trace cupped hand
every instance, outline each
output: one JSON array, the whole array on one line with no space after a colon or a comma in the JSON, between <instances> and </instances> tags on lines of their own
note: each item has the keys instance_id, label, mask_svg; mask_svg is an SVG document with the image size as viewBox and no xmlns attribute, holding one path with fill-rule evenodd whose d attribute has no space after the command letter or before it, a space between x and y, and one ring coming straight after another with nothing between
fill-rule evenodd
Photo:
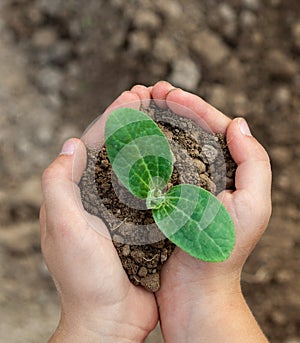
<instances>
[{"instance_id":1,"label":"cupped hand","mask_svg":"<svg viewBox=\"0 0 300 343\"><path fill-rule=\"evenodd\" d=\"M130 283L122 267L117 254L102 222L84 212L80 199L78 183L86 164L86 152L84 143L90 146L102 146L104 139L104 126L107 115L117 107L128 107L139 108L142 102L146 107L152 97L160 107L168 107L179 114L189 117L201 126L207 126L215 132L225 133L230 151L238 166L236 174L236 191L223 191L219 197L231 214L235 225L237 240L233 253L227 261L220 263L207 263L194 259L178 248L166 263L162 271L161 289L156 295L163 331L167 342L194 342L199 322L194 320L196 312L204 323L211 313L219 310L221 305L229 298L229 304L233 303L231 295L239 299L240 291L240 274L244 263L266 227L271 212L270 197L271 172L267 154L260 144L252 137L245 121L240 118L233 121L195 95L180 90L165 82L160 82L152 87L134 86L131 91L124 92L90 128L80 140L70 140L64 146L62 154L48 167L43 176L44 202L41 209L41 224L42 250L49 269L60 295L62 307L61 321L57 330L52 338L51 342L92 342L100 341L111 342L141 342L156 325L158 318L157 306L153 295ZM201 341L215 341L209 329L209 336L205 336L203 324ZM182 327L193 338L189 340L182 333ZM91 224L101 231L102 235L91 228Z\"/></svg>"},{"instance_id":2,"label":"cupped hand","mask_svg":"<svg viewBox=\"0 0 300 343\"><path fill-rule=\"evenodd\" d=\"M42 180L43 195L44 199L40 214L42 251L47 265L60 295L62 309L60 323L50 342L141 342L156 325L158 318L158 313L154 296L140 287L133 286L129 281L122 267L120 260L110 239L94 230L86 219L89 216L93 225L98 225L100 230L105 231L105 226L98 218L94 218L83 211L78 184L86 165L86 148L82 141L77 139L71 139L65 143L61 153L45 171ZM146 103L151 95L146 87L138 86L124 93L106 110L105 116L115 108L125 106L139 106L142 101ZM91 144L96 143L95 139L101 138L102 123L96 122L85 134L84 140Z\"/></svg>"},{"instance_id":3,"label":"cupped hand","mask_svg":"<svg viewBox=\"0 0 300 343\"><path fill-rule=\"evenodd\" d=\"M168 107L177 113L192 119L201 126L209 127L214 132L225 134L230 152L237 165L235 181L236 191L225 190L218 196L229 212L233 220L236 232L236 243L230 258L224 262L216 263L210 263L196 260L177 247L174 252L164 266L162 272L161 288L157 293L157 300L163 329L167 336L173 331L168 341L175 342L176 327L189 327L193 315L198 309L203 310L203 324L209 315L209 309L213 312L218 310L212 305L216 303L223 304L227 297L231 303L233 298L240 298L240 276L243 265L264 231L270 218L271 210L271 171L269 158L265 150L251 134L246 121L240 117L232 120L197 96L175 88L167 82L159 82L151 89L151 95L161 107Z\"/></svg>"}]
</instances>

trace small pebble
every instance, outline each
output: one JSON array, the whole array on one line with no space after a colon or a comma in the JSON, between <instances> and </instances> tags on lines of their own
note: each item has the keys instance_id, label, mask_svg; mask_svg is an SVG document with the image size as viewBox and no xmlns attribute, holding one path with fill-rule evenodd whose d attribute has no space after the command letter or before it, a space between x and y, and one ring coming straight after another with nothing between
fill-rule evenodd
<instances>
[{"instance_id":1,"label":"small pebble","mask_svg":"<svg viewBox=\"0 0 300 343\"><path fill-rule=\"evenodd\" d=\"M142 30L148 30L155 31L159 28L161 24L161 20L159 16L154 12L150 10L145 10L144 8L139 10L138 10L134 17L134 26Z\"/></svg>"},{"instance_id":2,"label":"small pebble","mask_svg":"<svg viewBox=\"0 0 300 343\"><path fill-rule=\"evenodd\" d=\"M297 75L298 67L298 66L296 62L285 53L280 50L272 50L267 54L266 63L267 69L272 77L284 79L288 79L292 78L296 73Z\"/></svg>"},{"instance_id":3,"label":"small pebble","mask_svg":"<svg viewBox=\"0 0 300 343\"><path fill-rule=\"evenodd\" d=\"M113 236L113 240L114 242L123 244L124 242L124 237L120 236L122 235L114 234Z\"/></svg>"},{"instance_id":4,"label":"small pebble","mask_svg":"<svg viewBox=\"0 0 300 343\"><path fill-rule=\"evenodd\" d=\"M198 54L200 59L204 60L203 61L208 67L213 68L221 65L224 61L230 54L229 50L221 38L215 33L209 30L204 30L206 31L201 31L196 34L192 39L192 47L196 54Z\"/></svg>"},{"instance_id":5,"label":"small pebble","mask_svg":"<svg viewBox=\"0 0 300 343\"><path fill-rule=\"evenodd\" d=\"M67 40L60 40L54 45L52 50L50 54L49 55L50 62L56 63L60 65L63 65L68 63L72 55L72 44Z\"/></svg>"},{"instance_id":6,"label":"small pebble","mask_svg":"<svg viewBox=\"0 0 300 343\"><path fill-rule=\"evenodd\" d=\"M168 258L168 253L166 249L164 249L164 250L161 254L161 261L162 263L166 261Z\"/></svg>"},{"instance_id":7,"label":"small pebble","mask_svg":"<svg viewBox=\"0 0 300 343\"><path fill-rule=\"evenodd\" d=\"M141 285L147 289L148 291L155 292L159 289L160 285L160 278L158 273L154 273L156 274L148 275L141 279Z\"/></svg>"},{"instance_id":8,"label":"small pebble","mask_svg":"<svg viewBox=\"0 0 300 343\"><path fill-rule=\"evenodd\" d=\"M298 50L296 51L300 52L300 20L293 25L292 31L293 41L294 47Z\"/></svg>"},{"instance_id":9,"label":"small pebble","mask_svg":"<svg viewBox=\"0 0 300 343\"><path fill-rule=\"evenodd\" d=\"M190 58L182 58L180 59L176 59L173 63L172 67L173 69L171 74L169 78L172 84L178 87L183 88L190 91L195 91L197 86L201 79L201 70L200 66L195 64Z\"/></svg>"},{"instance_id":10,"label":"small pebble","mask_svg":"<svg viewBox=\"0 0 300 343\"><path fill-rule=\"evenodd\" d=\"M201 156L202 158L210 164L212 164L215 160L218 155L218 150L214 147L210 145L205 145L202 147Z\"/></svg>"},{"instance_id":11,"label":"small pebble","mask_svg":"<svg viewBox=\"0 0 300 343\"><path fill-rule=\"evenodd\" d=\"M145 253L143 251L137 250L132 250L130 254L133 259L138 263L140 263L144 262L145 257Z\"/></svg>"},{"instance_id":12,"label":"small pebble","mask_svg":"<svg viewBox=\"0 0 300 343\"><path fill-rule=\"evenodd\" d=\"M45 92L54 93L58 92L61 88L63 82L63 78L62 73L58 70L54 68L49 67L45 67L37 74L36 79L38 84Z\"/></svg>"},{"instance_id":13,"label":"small pebble","mask_svg":"<svg viewBox=\"0 0 300 343\"><path fill-rule=\"evenodd\" d=\"M270 150L271 160L277 164L280 165L287 164L291 162L293 158L293 153L291 149L289 147L281 145L276 145L278 146L275 146Z\"/></svg>"},{"instance_id":14,"label":"small pebble","mask_svg":"<svg viewBox=\"0 0 300 343\"><path fill-rule=\"evenodd\" d=\"M240 15L240 21L242 26L246 29L253 28L257 21L257 16L253 13L249 11L245 10L246 11L242 11Z\"/></svg>"},{"instance_id":15,"label":"small pebble","mask_svg":"<svg viewBox=\"0 0 300 343\"><path fill-rule=\"evenodd\" d=\"M283 343L300 343L300 337L291 337L293 338L289 338Z\"/></svg>"},{"instance_id":16,"label":"small pebble","mask_svg":"<svg viewBox=\"0 0 300 343\"><path fill-rule=\"evenodd\" d=\"M129 42L130 50L136 53L138 53L148 51L151 45L151 43L149 37L147 33L143 31L135 31L131 33L129 37Z\"/></svg>"},{"instance_id":17,"label":"small pebble","mask_svg":"<svg viewBox=\"0 0 300 343\"><path fill-rule=\"evenodd\" d=\"M147 268L143 266L139 269L138 274L140 277L144 277L147 276L147 272L148 274L147 269Z\"/></svg>"},{"instance_id":18,"label":"small pebble","mask_svg":"<svg viewBox=\"0 0 300 343\"><path fill-rule=\"evenodd\" d=\"M293 272L289 270L283 269L276 272L275 277L278 282L282 284L291 282L293 280L294 276Z\"/></svg>"},{"instance_id":19,"label":"small pebble","mask_svg":"<svg viewBox=\"0 0 300 343\"><path fill-rule=\"evenodd\" d=\"M178 54L178 50L176 46L172 40L171 40L166 36L160 36L155 40L154 45L153 53L155 58L162 62L167 62L167 63L172 61L176 58Z\"/></svg>"},{"instance_id":20,"label":"small pebble","mask_svg":"<svg viewBox=\"0 0 300 343\"><path fill-rule=\"evenodd\" d=\"M242 5L246 8L253 11L258 10L260 5L259 0L242 0Z\"/></svg>"},{"instance_id":21,"label":"small pebble","mask_svg":"<svg viewBox=\"0 0 300 343\"><path fill-rule=\"evenodd\" d=\"M107 183L103 183L102 186L102 188L106 191L107 191L111 188L111 184Z\"/></svg>"},{"instance_id":22,"label":"small pebble","mask_svg":"<svg viewBox=\"0 0 300 343\"><path fill-rule=\"evenodd\" d=\"M197 169L200 174L204 173L206 171L206 167L205 163L204 163L199 159L193 159L193 162Z\"/></svg>"},{"instance_id":23,"label":"small pebble","mask_svg":"<svg viewBox=\"0 0 300 343\"><path fill-rule=\"evenodd\" d=\"M213 194L217 193L216 192L216 186L214 182L205 174L201 174L200 177L200 186L204 188Z\"/></svg>"},{"instance_id":24,"label":"small pebble","mask_svg":"<svg viewBox=\"0 0 300 343\"><path fill-rule=\"evenodd\" d=\"M122 249L122 253L124 256L128 256L130 253L130 246L126 244L125 244Z\"/></svg>"},{"instance_id":25,"label":"small pebble","mask_svg":"<svg viewBox=\"0 0 300 343\"><path fill-rule=\"evenodd\" d=\"M226 107L228 100L228 94L226 89L227 88L222 85L215 85L210 88L208 96L208 99L211 104L219 109L224 111Z\"/></svg>"},{"instance_id":26,"label":"small pebble","mask_svg":"<svg viewBox=\"0 0 300 343\"><path fill-rule=\"evenodd\" d=\"M274 104L280 107L284 106L288 106L288 105L291 101L291 96L292 98L290 87L286 86L279 86L275 91L273 97Z\"/></svg>"},{"instance_id":27,"label":"small pebble","mask_svg":"<svg viewBox=\"0 0 300 343\"><path fill-rule=\"evenodd\" d=\"M288 319L285 313L282 312L278 310L274 310L271 314L271 316L274 322L278 325L285 325L287 323Z\"/></svg>"},{"instance_id":28,"label":"small pebble","mask_svg":"<svg viewBox=\"0 0 300 343\"><path fill-rule=\"evenodd\" d=\"M47 49L53 46L57 40L58 38L57 32L54 29L50 27L44 27L39 30L35 31L35 32L32 38L32 42L35 47L39 49Z\"/></svg>"}]
</instances>

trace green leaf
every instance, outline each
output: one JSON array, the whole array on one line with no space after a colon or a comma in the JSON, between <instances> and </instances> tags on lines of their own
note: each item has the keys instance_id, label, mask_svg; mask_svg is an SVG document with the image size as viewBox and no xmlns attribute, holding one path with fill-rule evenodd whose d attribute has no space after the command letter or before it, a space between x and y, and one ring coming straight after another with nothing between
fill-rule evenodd
<instances>
[{"instance_id":1,"label":"green leaf","mask_svg":"<svg viewBox=\"0 0 300 343\"><path fill-rule=\"evenodd\" d=\"M169 144L166 138L154 121L142 112L127 107L113 111L108 117L105 130L105 139L107 151L112 167L118 178L129 191L136 196L146 200L147 208L151 208L155 221L162 232L178 246L191 255L204 261L217 262L226 260L232 251L235 243L235 235L234 226L229 214L225 208L217 198L207 191L193 185L182 184L172 188L165 194L161 193L172 174L172 156Z\"/></svg>"},{"instance_id":2,"label":"green leaf","mask_svg":"<svg viewBox=\"0 0 300 343\"><path fill-rule=\"evenodd\" d=\"M145 199L150 191L157 189L162 190L166 185L172 174L172 156L169 144L165 136L154 121L143 112L129 108L121 108L112 112L108 117L105 129L105 142L108 154L112 167L118 178L122 183L131 193L140 198Z\"/></svg>"},{"instance_id":3,"label":"green leaf","mask_svg":"<svg viewBox=\"0 0 300 343\"><path fill-rule=\"evenodd\" d=\"M196 186L187 184L182 184L173 187L167 193L164 200L159 204L158 208L152 209L154 219L161 231L174 243L179 247L195 258L210 262L218 262L226 260L230 255L235 243L235 236L234 225L228 212L219 200L209 192Z\"/></svg>"}]
</instances>

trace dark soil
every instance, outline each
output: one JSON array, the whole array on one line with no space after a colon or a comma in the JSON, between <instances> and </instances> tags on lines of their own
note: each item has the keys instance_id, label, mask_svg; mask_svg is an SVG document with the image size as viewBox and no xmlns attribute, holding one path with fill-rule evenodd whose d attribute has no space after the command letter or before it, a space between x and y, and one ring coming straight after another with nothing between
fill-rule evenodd
<instances>
[{"instance_id":1,"label":"dark soil","mask_svg":"<svg viewBox=\"0 0 300 343\"><path fill-rule=\"evenodd\" d=\"M136 198L120 184L112 170L105 146L100 151L89 149L87 167L80 182L81 195L84 207L88 212L101 218L107 226L124 268L131 282L136 285L141 285L149 291L156 292L160 286L160 272L163 264L172 253L175 247L160 231L154 221L151 212L146 209L145 201ZM224 136L207 132L190 120L179 116L170 110L163 110L152 103L149 108L142 109L157 122L169 141L175 160L173 173L167 188L180 183L188 183L202 187L215 194L225 189L234 189L234 177L236 166L229 153Z\"/></svg>"}]
</instances>

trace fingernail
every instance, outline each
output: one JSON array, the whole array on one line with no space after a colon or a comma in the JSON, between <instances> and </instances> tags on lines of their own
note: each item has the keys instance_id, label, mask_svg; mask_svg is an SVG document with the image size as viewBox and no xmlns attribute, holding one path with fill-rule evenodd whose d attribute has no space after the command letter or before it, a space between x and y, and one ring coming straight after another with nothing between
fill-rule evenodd
<instances>
[{"instance_id":1,"label":"fingernail","mask_svg":"<svg viewBox=\"0 0 300 343\"><path fill-rule=\"evenodd\" d=\"M62 149L60 153L60 155L73 155L73 154L75 150L75 145L72 139L70 139L66 141L63 145Z\"/></svg>"},{"instance_id":2,"label":"fingernail","mask_svg":"<svg viewBox=\"0 0 300 343\"><path fill-rule=\"evenodd\" d=\"M171 92L178 90L180 90L180 88L179 88L174 87L170 89L166 94L166 99L168 97Z\"/></svg>"},{"instance_id":3,"label":"fingernail","mask_svg":"<svg viewBox=\"0 0 300 343\"><path fill-rule=\"evenodd\" d=\"M243 118L239 118L238 123L241 133L246 136L252 136L251 132L247 123L245 119Z\"/></svg>"}]
</instances>

